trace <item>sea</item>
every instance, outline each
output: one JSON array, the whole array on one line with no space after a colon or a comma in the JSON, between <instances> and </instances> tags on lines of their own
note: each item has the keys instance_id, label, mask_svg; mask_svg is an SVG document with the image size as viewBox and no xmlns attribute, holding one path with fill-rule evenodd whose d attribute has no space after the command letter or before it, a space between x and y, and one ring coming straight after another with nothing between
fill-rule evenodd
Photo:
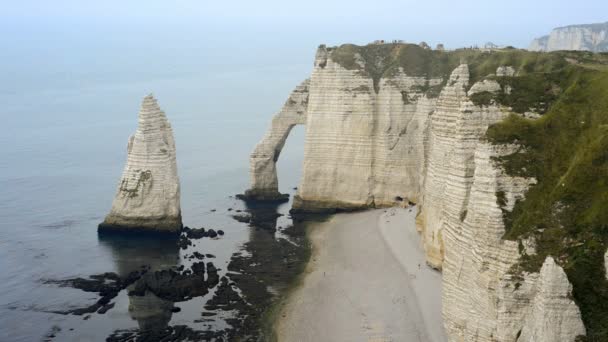
<instances>
[{"instance_id":1,"label":"sea","mask_svg":"<svg viewBox=\"0 0 608 342\"><path fill-rule=\"evenodd\" d=\"M126 159L127 139L136 130L139 107L143 96L153 92L172 125L176 143L178 170L181 186L181 203L184 226L222 229L226 234L219 239L201 239L195 249L215 255L213 262L223 276L231 256L249 240L251 227L230 217L237 210L244 209L244 204L233 197L248 188L249 154L268 128L273 115L278 112L292 89L307 77L312 67L314 47L304 47L307 53L264 46L246 49L237 38L215 45L208 39L198 43L193 34L186 40L171 36L132 35L128 37L97 32L91 35L75 31L69 34L53 32L2 37L5 49L0 54L0 116L2 124L0 141L0 341L29 341L52 340L93 341L103 340L115 330L135 328L140 324L125 292L115 298L116 306L105 314L94 314L85 320L82 316L61 314L56 312L89 304L97 298L97 294L55 285L48 281L82 277L107 272L122 272L145 263L179 265L184 259L184 251L131 240L105 240L98 237L97 226L109 211ZM300 178L304 140L304 127L295 127L278 161L280 191L293 194ZM195 326L206 297L192 302L175 303L182 311L171 314L169 324ZM287 214L290 202L278 208L280 213Z\"/></svg>"}]
</instances>

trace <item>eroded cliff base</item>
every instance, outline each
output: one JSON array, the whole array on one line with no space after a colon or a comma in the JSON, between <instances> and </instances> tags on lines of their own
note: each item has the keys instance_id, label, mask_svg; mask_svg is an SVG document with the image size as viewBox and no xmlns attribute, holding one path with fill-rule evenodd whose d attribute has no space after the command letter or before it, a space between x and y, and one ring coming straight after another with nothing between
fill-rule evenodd
<instances>
[{"instance_id":1,"label":"eroded cliff base","mask_svg":"<svg viewBox=\"0 0 608 342\"><path fill-rule=\"evenodd\" d=\"M264 191L248 190L243 194L237 194L235 197L246 202L257 202L280 203L284 203L289 201L289 194L283 194L277 191Z\"/></svg>"},{"instance_id":2,"label":"eroded cliff base","mask_svg":"<svg viewBox=\"0 0 608 342\"><path fill-rule=\"evenodd\" d=\"M114 215L108 215L104 221L98 225L98 232L101 234L142 234L165 235L178 237L183 227L182 222L181 215L177 217L147 218L149 217L143 218L123 217Z\"/></svg>"}]
</instances>

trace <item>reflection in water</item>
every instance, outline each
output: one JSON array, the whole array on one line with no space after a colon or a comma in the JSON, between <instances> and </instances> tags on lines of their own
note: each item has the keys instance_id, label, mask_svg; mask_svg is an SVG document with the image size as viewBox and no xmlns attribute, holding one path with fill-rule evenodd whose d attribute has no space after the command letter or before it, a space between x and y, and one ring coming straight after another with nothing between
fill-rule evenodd
<instances>
[{"instance_id":1,"label":"reflection in water","mask_svg":"<svg viewBox=\"0 0 608 342\"><path fill-rule=\"evenodd\" d=\"M179 264L179 248L175 240L158 238L153 236L131 236L109 235L99 235L100 244L111 251L119 276L125 276L133 271L141 270L144 265L148 270L148 274L156 271L174 268ZM166 329L171 319L174 302L160 298L150 291L145 291L144 295L130 293L136 288L145 288L150 287L145 284L152 277L144 276L128 287L129 295L129 313L132 318L137 320L140 330L145 331Z\"/></svg>"},{"instance_id":2,"label":"reflection in water","mask_svg":"<svg viewBox=\"0 0 608 342\"><path fill-rule=\"evenodd\" d=\"M245 203L247 210L250 214L250 225L256 228L260 228L267 231L274 232L276 231L278 218L282 216L282 214L279 214L278 209L281 204L274 202L252 201L246 201Z\"/></svg>"},{"instance_id":3,"label":"reflection in water","mask_svg":"<svg viewBox=\"0 0 608 342\"><path fill-rule=\"evenodd\" d=\"M137 320L140 330L144 331L155 330L161 330L168 326L172 316L172 310L174 306L174 302L162 299L158 297L150 291L146 291L144 296L134 295L129 295L129 311L130 315L133 319Z\"/></svg>"},{"instance_id":4,"label":"reflection in water","mask_svg":"<svg viewBox=\"0 0 608 342\"><path fill-rule=\"evenodd\" d=\"M179 265L179 248L175 240L159 238L152 236L140 236L99 234L99 239L100 245L110 251L117 268L117 273L121 276L125 276L132 271L139 270L145 265L149 267L151 271L169 269Z\"/></svg>"}]
</instances>

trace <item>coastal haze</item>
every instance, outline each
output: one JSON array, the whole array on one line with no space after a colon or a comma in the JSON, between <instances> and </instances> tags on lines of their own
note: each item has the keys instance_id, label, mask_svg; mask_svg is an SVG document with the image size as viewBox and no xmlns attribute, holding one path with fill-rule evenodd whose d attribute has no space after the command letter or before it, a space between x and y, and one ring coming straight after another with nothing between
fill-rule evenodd
<instances>
[{"instance_id":1,"label":"coastal haze","mask_svg":"<svg viewBox=\"0 0 608 342\"><path fill-rule=\"evenodd\" d=\"M473 1L454 3L437 2L343 1L328 3L316 0L293 5L278 1L205 3L184 0L179 6L148 1L83 3L75 1L36 2L6 3L0 16L0 104L0 114L5 128L0 140L0 270L0 341L37 341L57 325L74 328L83 323L85 332L78 336L99 340L119 328L131 328L137 324L128 315L126 295L118 298L117 314L87 322L75 317L49 313L89 302L94 296L75 290L49 286L44 280L78 277L136 266L135 260L149 258L160 264L176 264L180 252L98 240L96 228L110 208L126 158L127 139L135 131L141 98L152 92L173 126L181 187L183 224L226 230L226 236L221 241L205 242L203 250L217 256L216 266L224 269L232 253L250 237L246 227L230 218L227 208L241 208L243 204L230 197L248 188L248 157L293 88L310 74L318 44L367 43L377 39L402 39L408 42L444 43L447 48L480 45L486 42L523 47L552 28L568 24L602 22L608 6L600 1L581 2L574 13L567 3L514 1L508 7ZM291 193L299 184L304 147L304 127L298 127L291 133L278 163L280 192ZM194 307L183 306L181 315L175 315L171 324L189 322L188 314L199 314ZM551 7L550 19L537 16Z\"/></svg>"}]
</instances>

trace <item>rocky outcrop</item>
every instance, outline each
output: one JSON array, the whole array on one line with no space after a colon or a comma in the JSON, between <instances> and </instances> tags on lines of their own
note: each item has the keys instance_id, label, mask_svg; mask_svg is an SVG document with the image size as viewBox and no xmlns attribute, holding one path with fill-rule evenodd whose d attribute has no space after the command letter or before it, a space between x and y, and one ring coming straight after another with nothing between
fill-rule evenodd
<instances>
[{"instance_id":1,"label":"rocky outcrop","mask_svg":"<svg viewBox=\"0 0 608 342\"><path fill-rule=\"evenodd\" d=\"M521 200L535 179L509 176L496 163L497 158L514 153L520 147L513 145L492 145L484 139L488 127L504 119L512 109L496 102L496 98L511 92L511 78L517 75L516 67L501 65L486 78L463 61L444 76L424 73L434 70L432 65L421 73L422 67L387 67L374 51L349 47L354 52L346 57L322 46L318 51L310 80L306 124L306 137L302 179L293 203L294 211L339 210L405 205L410 201L421 204L417 222L429 264L443 271L443 319L450 341L516 341L521 335L527 320L536 315L531 303L544 300L538 294L568 283L564 279L517 271L523 254L535 254L534 240L518 242L505 239L504 213L512 210L517 200ZM568 310L554 311L546 329L560 321L581 324L580 315ZM547 338L569 339L566 333L545 330ZM472 97L489 95L488 100L477 103ZM420 61L419 55L409 56L414 64Z\"/></svg>"},{"instance_id":2,"label":"rocky outcrop","mask_svg":"<svg viewBox=\"0 0 608 342\"><path fill-rule=\"evenodd\" d=\"M276 165L281 151L288 136L292 128L296 125L304 124L306 120L309 97L309 80L305 80L293 90L280 112L275 115L272 120L271 127L262 140L256 146L250 157L250 187L240 198L248 200L259 200L280 201L288 199L288 195L279 193Z\"/></svg>"},{"instance_id":3,"label":"rocky outcrop","mask_svg":"<svg viewBox=\"0 0 608 342\"><path fill-rule=\"evenodd\" d=\"M585 50L597 52L603 52L608 51L608 23L604 23L581 25L575 25L557 28L553 29L550 34L533 40L528 49L532 51L546 51L569 50Z\"/></svg>"},{"instance_id":4,"label":"rocky outcrop","mask_svg":"<svg viewBox=\"0 0 608 342\"><path fill-rule=\"evenodd\" d=\"M152 95L148 95L143 100L139 114L139 120L138 127L134 135L129 138L127 149L127 161L110 212L99 226L99 231L151 232L166 233L178 233L182 226L180 203L180 186L177 171L175 143L170 123Z\"/></svg>"},{"instance_id":5,"label":"rocky outcrop","mask_svg":"<svg viewBox=\"0 0 608 342\"><path fill-rule=\"evenodd\" d=\"M548 257L545 261L540 272L540 279L537 281L534 298L532 302L532 311L525 320L525 324L517 341L520 342L535 342L574 341L577 336L581 335L585 335L585 328L581 320L580 311L572 299L572 286L569 282L563 269L557 265L552 257Z\"/></svg>"},{"instance_id":6,"label":"rocky outcrop","mask_svg":"<svg viewBox=\"0 0 608 342\"><path fill-rule=\"evenodd\" d=\"M605 275L606 279L608 279L608 250L607 250L604 256Z\"/></svg>"},{"instance_id":7,"label":"rocky outcrop","mask_svg":"<svg viewBox=\"0 0 608 342\"><path fill-rule=\"evenodd\" d=\"M435 86L443 81L439 78L429 79L406 74L402 69L398 69L393 77L376 81L357 70L348 70L329 58L325 47L320 47L310 82L310 92L306 125L306 139L302 181L294 202L294 209L299 210L340 209L353 209L371 206L386 206L416 201L420 192L420 178L424 164L424 138L429 116L435 105L436 99L424 94L424 87Z\"/></svg>"}]
</instances>

